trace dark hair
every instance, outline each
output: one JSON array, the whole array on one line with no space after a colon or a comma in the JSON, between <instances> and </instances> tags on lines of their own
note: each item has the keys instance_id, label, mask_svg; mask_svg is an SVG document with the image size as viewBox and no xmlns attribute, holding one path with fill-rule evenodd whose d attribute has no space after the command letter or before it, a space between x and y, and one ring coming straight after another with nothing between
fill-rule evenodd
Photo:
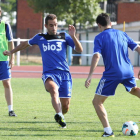
<instances>
[{"instance_id":1,"label":"dark hair","mask_svg":"<svg viewBox=\"0 0 140 140\"><path fill-rule=\"evenodd\" d=\"M48 24L48 20L52 20L57 19L57 16L53 14L50 14L46 16L45 20L45 24Z\"/></svg>"},{"instance_id":2,"label":"dark hair","mask_svg":"<svg viewBox=\"0 0 140 140\"><path fill-rule=\"evenodd\" d=\"M106 13L102 13L98 15L96 19L96 23L102 25L100 26L105 26L109 25L111 21L110 20L109 14L108 16Z\"/></svg>"}]
</instances>

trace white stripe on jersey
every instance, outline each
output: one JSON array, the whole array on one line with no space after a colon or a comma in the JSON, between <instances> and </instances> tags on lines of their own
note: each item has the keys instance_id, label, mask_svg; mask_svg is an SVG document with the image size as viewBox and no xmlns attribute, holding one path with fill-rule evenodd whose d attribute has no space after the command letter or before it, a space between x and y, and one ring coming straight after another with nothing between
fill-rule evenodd
<instances>
[{"instance_id":1,"label":"white stripe on jersey","mask_svg":"<svg viewBox=\"0 0 140 140\"><path fill-rule=\"evenodd\" d=\"M33 46L29 43L29 39L28 41L28 45Z\"/></svg>"},{"instance_id":2,"label":"white stripe on jersey","mask_svg":"<svg viewBox=\"0 0 140 140\"><path fill-rule=\"evenodd\" d=\"M98 95L101 95L102 90L104 86L104 84L106 80L107 79L103 79L100 81L100 85L97 92Z\"/></svg>"},{"instance_id":3,"label":"white stripe on jersey","mask_svg":"<svg viewBox=\"0 0 140 140\"><path fill-rule=\"evenodd\" d=\"M48 42L57 41L66 42L66 40L62 39L53 39L51 40L47 40Z\"/></svg>"},{"instance_id":4,"label":"white stripe on jersey","mask_svg":"<svg viewBox=\"0 0 140 140\"><path fill-rule=\"evenodd\" d=\"M4 23L7 24L6 32L7 38L9 42L13 40L13 36L10 24L7 22Z\"/></svg>"},{"instance_id":5,"label":"white stripe on jersey","mask_svg":"<svg viewBox=\"0 0 140 140\"><path fill-rule=\"evenodd\" d=\"M135 49L140 45L136 45L136 47L132 50L135 51Z\"/></svg>"},{"instance_id":6,"label":"white stripe on jersey","mask_svg":"<svg viewBox=\"0 0 140 140\"><path fill-rule=\"evenodd\" d=\"M98 55L99 53L101 57L101 53L97 52L94 52L93 55L98 53Z\"/></svg>"}]
</instances>

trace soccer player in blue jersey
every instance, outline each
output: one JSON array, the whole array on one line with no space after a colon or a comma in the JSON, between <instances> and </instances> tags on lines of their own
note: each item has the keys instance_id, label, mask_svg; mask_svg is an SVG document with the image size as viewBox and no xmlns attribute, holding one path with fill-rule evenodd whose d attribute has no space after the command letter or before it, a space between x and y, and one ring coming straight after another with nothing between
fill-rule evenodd
<instances>
[{"instance_id":1,"label":"soccer player in blue jersey","mask_svg":"<svg viewBox=\"0 0 140 140\"><path fill-rule=\"evenodd\" d=\"M91 82L92 76L93 73L98 63L101 54L104 62L105 70L101 79L97 87L93 101L92 101L97 114L104 128L104 132L102 136L103 137L114 137L114 135L109 123L106 110L105 109L103 105L104 101L110 96L114 96L115 95L115 91L119 83L123 84L126 89L126 91L140 98L140 88L137 87L134 75L133 67L128 56L128 48L129 48L133 51L137 51L140 55L140 46L136 43L124 32L114 29L111 28L111 24L110 17L105 13L103 13L97 16L96 22L101 32L101 33L96 36L94 41L94 45L93 54L90 70L87 80L85 82L85 87L88 88Z\"/></svg>"},{"instance_id":2,"label":"soccer player in blue jersey","mask_svg":"<svg viewBox=\"0 0 140 140\"><path fill-rule=\"evenodd\" d=\"M10 81L11 76L11 72L10 68L12 68L14 64L14 55L11 55L10 59L10 61L8 56L4 56L3 53L3 52L5 49L9 49L12 50L14 48L13 37L10 25L6 22L0 19L0 81L2 81L4 88L6 101L8 106L9 114L9 116L17 116L13 110L13 94L11 84L11 79ZM1 6L0 8L0 17L1 15Z\"/></svg>"},{"instance_id":3,"label":"soccer player in blue jersey","mask_svg":"<svg viewBox=\"0 0 140 140\"><path fill-rule=\"evenodd\" d=\"M67 46L69 46L76 50L78 52L82 52L83 49L80 42L77 39L75 35L75 27L71 25L69 25L69 34L68 34L64 32L58 33L57 30L57 19L56 15L52 14L48 14L45 20L45 26L47 29L47 33L43 34L38 34L28 41L22 43L10 52L5 50L4 55L10 55L18 51L26 48L32 45L37 45L39 46L42 57L43 68L43 72L42 79L44 83L46 91L50 92L52 103L52 105L56 113L55 117L54 117L56 121L62 128L66 128L66 123L64 118L64 114L68 112L70 104L70 101L72 89L72 80L67 61L66 60L66 56Z\"/></svg>"}]
</instances>

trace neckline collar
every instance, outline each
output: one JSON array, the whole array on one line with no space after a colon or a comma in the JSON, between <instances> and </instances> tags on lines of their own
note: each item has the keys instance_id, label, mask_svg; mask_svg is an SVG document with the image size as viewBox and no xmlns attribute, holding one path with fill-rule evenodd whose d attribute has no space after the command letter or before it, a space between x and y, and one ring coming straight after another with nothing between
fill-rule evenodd
<instances>
[{"instance_id":1,"label":"neckline collar","mask_svg":"<svg viewBox=\"0 0 140 140\"><path fill-rule=\"evenodd\" d=\"M113 29L111 28L108 28L104 29L104 31L109 29Z\"/></svg>"}]
</instances>

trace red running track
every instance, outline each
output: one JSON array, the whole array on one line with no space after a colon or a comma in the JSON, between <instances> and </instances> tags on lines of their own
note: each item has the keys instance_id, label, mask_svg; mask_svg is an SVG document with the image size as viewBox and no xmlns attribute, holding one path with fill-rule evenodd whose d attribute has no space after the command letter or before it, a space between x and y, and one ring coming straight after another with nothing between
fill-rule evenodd
<instances>
[{"instance_id":1,"label":"red running track","mask_svg":"<svg viewBox=\"0 0 140 140\"><path fill-rule=\"evenodd\" d=\"M12 69L12 77L15 78L41 78L42 74L42 66L14 66ZM72 78L87 78L90 68L90 66L70 66L70 71L72 75ZM100 66L96 67L96 68L94 72L93 77L94 78L101 78L102 74L104 70L104 67L103 66ZM134 67L135 78L136 77L137 79L137 75L139 71L139 67Z\"/></svg>"}]
</instances>

